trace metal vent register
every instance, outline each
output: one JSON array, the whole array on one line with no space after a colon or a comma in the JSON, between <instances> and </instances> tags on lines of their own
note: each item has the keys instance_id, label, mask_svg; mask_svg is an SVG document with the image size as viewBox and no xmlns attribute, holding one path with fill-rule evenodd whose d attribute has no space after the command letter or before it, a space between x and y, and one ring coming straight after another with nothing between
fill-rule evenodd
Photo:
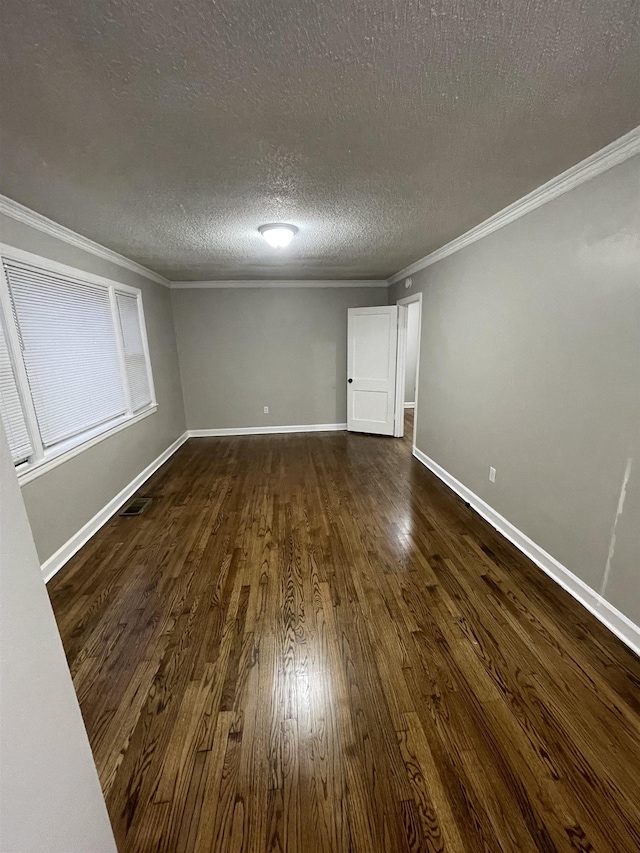
<instances>
[{"instance_id":1,"label":"metal vent register","mask_svg":"<svg viewBox=\"0 0 640 853\"><path fill-rule=\"evenodd\" d=\"M118 515L125 516L137 516L142 514L152 501L152 498L139 497L131 500L122 510Z\"/></svg>"}]
</instances>

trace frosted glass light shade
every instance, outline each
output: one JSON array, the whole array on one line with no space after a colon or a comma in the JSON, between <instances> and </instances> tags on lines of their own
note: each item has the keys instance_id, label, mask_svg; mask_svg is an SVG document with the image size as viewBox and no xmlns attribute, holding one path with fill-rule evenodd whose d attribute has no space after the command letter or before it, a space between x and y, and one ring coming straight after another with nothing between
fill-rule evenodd
<instances>
[{"instance_id":1,"label":"frosted glass light shade","mask_svg":"<svg viewBox=\"0 0 640 853\"><path fill-rule=\"evenodd\" d=\"M298 229L293 225L277 223L260 226L258 230L269 244L275 248L284 248L288 246L297 232Z\"/></svg>"}]
</instances>

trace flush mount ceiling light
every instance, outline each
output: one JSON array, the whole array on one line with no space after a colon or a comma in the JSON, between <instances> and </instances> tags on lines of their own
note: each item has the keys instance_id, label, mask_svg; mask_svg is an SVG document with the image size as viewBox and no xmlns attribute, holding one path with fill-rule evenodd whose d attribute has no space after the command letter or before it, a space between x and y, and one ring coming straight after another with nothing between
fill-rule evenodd
<instances>
[{"instance_id":1,"label":"flush mount ceiling light","mask_svg":"<svg viewBox=\"0 0 640 853\"><path fill-rule=\"evenodd\" d=\"M289 245L298 230L296 226L282 223L269 224L261 225L258 229L261 234L270 245L275 248L284 248Z\"/></svg>"}]
</instances>

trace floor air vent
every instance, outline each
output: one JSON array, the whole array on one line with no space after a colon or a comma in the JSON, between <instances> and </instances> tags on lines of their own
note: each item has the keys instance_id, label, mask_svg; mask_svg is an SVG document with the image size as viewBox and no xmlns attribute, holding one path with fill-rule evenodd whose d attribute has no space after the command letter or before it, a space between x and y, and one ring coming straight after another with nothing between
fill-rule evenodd
<instances>
[{"instance_id":1,"label":"floor air vent","mask_svg":"<svg viewBox=\"0 0 640 853\"><path fill-rule=\"evenodd\" d=\"M125 516L137 516L142 514L152 501L152 499L150 498L139 497L141 498L135 498L128 503L118 515Z\"/></svg>"}]
</instances>

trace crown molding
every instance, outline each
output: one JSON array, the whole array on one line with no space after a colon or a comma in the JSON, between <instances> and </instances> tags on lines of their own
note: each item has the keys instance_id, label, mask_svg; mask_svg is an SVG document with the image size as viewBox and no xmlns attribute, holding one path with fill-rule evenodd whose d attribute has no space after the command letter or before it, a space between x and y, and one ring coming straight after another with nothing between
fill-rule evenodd
<instances>
[{"instance_id":1,"label":"crown molding","mask_svg":"<svg viewBox=\"0 0 640 853\"><path fill-rule=\"evenodd\" d=\"M167 279L155 272L96 242L73 231L5 196L0 195L0 213L34 228L46 234L103 259L111 262L165 286L169 288L170 284Z\"/></svg>"},{"instance_id":2,"label":"crown molding","mask_svg":"<svg viewBox=\"0 0 640 853\"><path fill-rule=\"evenodd\" d=\"M237 280L227 280L223 281L172 281L170 285L171 289L227 289L250 288L325 288L364 287L387 288L389 283L385 280Z\"/></svg>"},{"instance_id":3,"label":"crown molding","mask_svg":"<svg viewBox=\"0 0 640 853\"><path fill-rule=\"evenodd\" d=\"M626 134L492 216L462 235L440 248L396 273L388 279L388 284L392 285L439 261L494 232L578 186L592 179L635 155L640 153L640 127L637 127Z\"/></svg>"},{"instance_id":4,"label":"crown molding","mask_svg":"<svg viewBox=\"0 0 640 853\"><path fill-rule=\"evenodd\" d=\"M170 281L157 273L94 241L77 233L7 197L0 195L0 213L34 228L39 231L127 269L172 289L217 288L295 288L388 287L387 280L282 280L200 281Z\"/></svg>"}]
</instances>

